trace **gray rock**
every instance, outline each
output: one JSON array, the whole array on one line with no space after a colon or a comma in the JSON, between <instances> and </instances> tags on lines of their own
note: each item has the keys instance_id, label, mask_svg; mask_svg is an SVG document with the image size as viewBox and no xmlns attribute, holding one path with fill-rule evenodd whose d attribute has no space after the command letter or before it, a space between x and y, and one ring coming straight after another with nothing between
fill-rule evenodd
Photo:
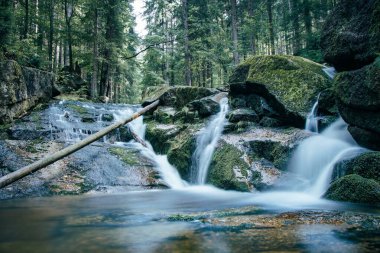
<instances>
[{"instance_id":1,"label":"gray rock","mask_svg":"<svg viewBox=\"0 0 380 253\"><path fill-rule=\"evenodd\" d=\"M243 121L258 122L259 120L259 116L253 110L249 109L238 109L232 111L228 114L228 118L229 122L234 123L238 123L236 122Z\"/></svg>"}]
</instances>

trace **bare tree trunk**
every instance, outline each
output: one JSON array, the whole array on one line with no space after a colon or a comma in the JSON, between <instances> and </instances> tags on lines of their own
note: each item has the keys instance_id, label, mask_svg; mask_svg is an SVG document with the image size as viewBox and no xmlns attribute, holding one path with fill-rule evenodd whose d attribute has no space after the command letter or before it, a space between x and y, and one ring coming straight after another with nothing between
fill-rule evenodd
<instances>
[{"instance_id":1,"label":"bare tree trunk","mask_svg":"<svg viewBox=\"0 0 380 253\"><path fill-rule=\"evenodd\" d=\"M91 89L90 91L91 97L93 100L97 96L97 92L98 64L98 34L98 9L96 5L94 12L94 34L93 53L93 70L91 84Z\"/></svg>"},{"instance_id":2,"label":"bare tree trunk","mask_svg":"<svg viewBox=\"0 0 380 253\"><path fill-rule=\"evenodd\" d=\"M48 48L49 60L49 69L52 70L54 65L53 58L53 51L54 33L54 0L50 0L49 12L49 27L50 25L49 34Z\"/></svg>"},{"instance_id":3,"label":"bare tree trunk","mask_svg":"<svg viewBox=\"0 0 380 253\"><path fill-rule=\"evenodd\" d=\"M255 54L256 52L255 39L255 35L253 29L251 29L250 32L250 47L252 54ZM250 18L253 19L254 11L255 10L254 1L252 0L253 1L248 1L248 13Z\"/></svg>"},{"instance_id":4,"label":"bare tree trunk","mask_svg":"<svg viewBox=\"0 0 380 253\"><path fill-rule=\"evenodd\" d=\"M29 0L25 0L25 8L24 25L23 35L22 38L25 39L26 39L28 35L29 25Z\"/></svg>"},{"instance_id":5,"label":"bare tree trunk","mask_svg":"<svg viewBox=\"0 0 380 253\"><path fill-rule=\"evenodd\" d=\"M68 53L69 59L69 65L70 71L71 73L74 69L73 57L72 46L72 30L71 23L72 17L74 13L74 7L73 2L69 3L68 4L68 0L65 0L65 17L67 32Z\"/></svg>"},{"instance_id":6,"label":"bare tree trunk","mask_svg":"<svg viewBox=\"0 0 380 253\"><path fill-rule=\"evenodd\" d=\"M297 55L299 52L301 48L300 40L301 40L300 32L299 15L298 10L299 12L299 0L291 0L291 6L292 10L291 11L292 19L293 33L294 31L293 42L293 54Z\"/></svg>"},{"instance_id":7,"label":"bare tree trunk","mask_svg":"<svg viewBox=\"0 0 380 253\"><path fill-rule=\"evenodd\" d=\"M273 17L272 4L272 0L268 0L266 1L267 5L267 9L269 25L269 31L270 49L270 53L271 55L275 55L275 43L274 34Z\"/></svg>"},{"instance_id":8,"label":"bare tree trunk","mask_svg":"<svg viewBox=\"0 0 380 253\"><path fill-rule=\"evenodd\" d=\"M185 77L186 85L191 86L192 86L192 82L191 63L191 56L189 48L189 36L188 17L188 1L186 0L182 0L183 21L184 25L184 37L185 57Z\"/></svg>"},{"instance_id":9,"label":"bare tree trunk","mask_svg":"<svg viewBox=\"0 0 380 253\"><path fill-rule=\"evenodd\" d=\"M236 0L230 0L231 6L231 10L232 26L232 30L233 48L233 54L234 64L237 65L239 64L240 58L239 60L238 45L238 40L237 23L237 19L236 4Z\"/></svg>"},{"instance_id":10,"label":"bare tree trunk","mask_svg":"<svg viewBox=\"0 0 380 253\"><path fill-rule=\"evenodd\" d=\"M303 10L304 16L303 14L305 27L306 33L306 48L312 48L312 20L310 8L310 4L309 0L303 0Z\"/></svg>"}]
</instances>

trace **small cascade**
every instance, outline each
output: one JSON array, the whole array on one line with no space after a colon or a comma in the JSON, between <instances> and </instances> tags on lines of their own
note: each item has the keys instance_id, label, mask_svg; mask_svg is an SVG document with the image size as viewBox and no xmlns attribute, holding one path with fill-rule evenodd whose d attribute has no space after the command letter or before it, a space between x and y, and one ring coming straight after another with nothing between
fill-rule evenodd
<instances>
[{"instance_id":1,"label":"small cascade","mask_svg":"<svg viewBox=\"0 0 380 253\"><path fill-rule=\"evenodd\" d=\"M323 71L328 75L330 79L333 79L335 77L336 73L336 71L334 67L327 67L323 68Z\"/></svg>"},{"instance_id":2,"label":"small cascade","mask_svg":"<svg viewBox=\"0 0 380 253\"><path fill-rule=\"evenodd\" d=\"M294 172L306 183L297 189L311 194L315 196L320 197L327 189L331 179L331 175L335 164L340 161L346 159L351 158L367 150L358 146L349 133L347 129L347 124L340 118L320 134L311 137L305 140L298 146L289 163L289 170Z\"/></svg>"},{"instance_id":3,"label":"small cascade","mask_svg":"<svg viewBox=\"0 0 380 253\"><path fill-rule=\"evenodd\" d=\"M197 138L197 147L192 157L192 167L191 169L192 175L191 182L197 184L205 184L207 178L207 174L208 170L215 148L224 128L226 121L226 115L228 111L228 98L222 98L219 103L221 109L219 113L215 116L201 132Z\"/></svg>"},{"instance_id":4,"label":"small cascade","mask_svg":"<svg viewBox=\"0 0 380 253\"><path fill-rule=\"evenodd\" d=\"M182 188L186 186L186 182L182 180L176 168L171 165L168 160L166 155L159 155L155 153L151 145L145 138L146 125L143 122L143 116L142 116L127 124L135 134L137 134L139 138L143 140L149 147L145 147L139 143L132 141L129 143L117 143L118 145L125 146L132 145L132 147L140 151L144 156L150 160L155 164L155 168L159 173L164 182L171 188L178 189ZM114 114L114 117L118 120L120 120L127 115L131 116L122 112Z\"/></svg>"},{"instance_id":5,"label":"small cascade","mask_svg":"<svg viewBox=\"0 0 380 253\"><path fill-rule=\"evenodd\" d=\"M320 94L319 93L316 101L313 106L311 111L308 115L306 120L305 129L305 130L309 130L307 131L318 133L318 119L317 114L318 110L318 106Z\"/></svg>"}]
</instances>

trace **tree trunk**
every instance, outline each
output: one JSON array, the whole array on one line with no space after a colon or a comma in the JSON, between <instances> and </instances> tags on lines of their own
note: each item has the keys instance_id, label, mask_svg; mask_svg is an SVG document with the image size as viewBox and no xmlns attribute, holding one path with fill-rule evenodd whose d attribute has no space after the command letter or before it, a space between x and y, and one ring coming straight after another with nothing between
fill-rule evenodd
<instances>
[{"instance_id":1,"label":"tree trunk","mask_svg":"<svg viewBox=\"0 0 380 253\"><path fill-rule=\"evenodd\" d=\"M74 69L73 57L72 46L72 31L71 22L74 11L74 8L73 3L68 3L68 0L65 0L65 17L67 32L68 53L69 61L69 68L71 73Z\"/></svg>"},{"instance_id":2,"label":"tree trunk","mask_svg":"<svg viewBox=\"0 0 380 253\"><path fill-rule=\"evenodd\" d=\"M310 4L309 0L303 0L303 10L304 16L303 14L305 27L306 33L306 48L310 49L311 48L313 47L312 42L312 19L310 9Z\"/></svg>"},{"instance_id":3,"label":"tree trunk","mask_svg":"<svg viewBox=\"0 0 380 253\"><path fill-rule=\"evenodd\" d=\"M97 95L97 91L98 65L98 10L97 5L94 10L94 32L93 37L94 35L93 52L93 70L91 84L90 94L92 99L95 99Z\"/></svg>"},{"instance_id":4,"label":"tree trunk","mask_svg":"<svg viewBox=\"0 0 380 253\"><path fill-rule=\"evenodd\" d=\"M52 70L54 65L53 58L53 50L54 32L54 0L50 0L49 13L49 38L48 45L49 63L49 68L50 72Z\"/></svg>"},{"instance_id":5,"label":"tree trunk","mask_svg":"<svg viewBox=\"0 0 380 253\"><path fill-rule=\"evenodd\" d=\"M275 45L274 32L273 17L272 4L272 0L268 0L266 1L267 7L268 18L269 24L269 31L270 49L270 53L271 55L275 55Z\"/></svg>"},{"instance_id":6,"label":"tree trunk","mask_svg":"<svg viewBox=\"0 0 380 253\"><path fill-rule=\"evenodd\" d=\"M250 40L250 49L252 54L254 54L256 53L255 42L255 36L253 28L251 29L250 30L249 38ZM254 1L248 1L248 13L250 18L253 19L255 7L254 5Z\"/></svg>"},{"instance_id":7,"label":"tree trunk","mask_svg":"<svg viewBox=\"0 0 380 253\"><path fill-rule=\"evenodd\" d=\"M231 8L232 27L232 31L233 47L233 56L234 64L237 65L238 65L240 60L239 57L238 48L238 44L237 19L236 4L236 0L230 0Z\"/></svg>"},{"instance_id":8,"label":"tree trunk","mask_svg":"<svg viewBox=\"0 0 380 253\"><path fill-rule=\"evenodd\" d=\"M188 17L188 1L186 0L182 0L183 21L184 27L184 39L185 59L185 77L186 85L191 86L192 84L191 62L191 56L189 48L189 36Z\"/></svg>"},{"instance_id":9,"label":"tree trunk","mask_svg":"<svg viewBox=\"0 0 380 253\"><path fill-rule=\"evenodd\" d=\"M25 8L24 25L23 35L22 38L25 39L26 39L28 35L29 25L29 0L25 0Z\"/></svg>"},{"instance_id":10,"label":"tree trunk","mask_svg":"<svg viewBox=\"0 0 380 253\"><path fill-rule=\"evenodd\" d=\"M294 35L293 38L293 54L295 55L299 54L299 52L301 48L301 42L299 18L299 0L291 0L291 9L292 23Z\"/></svg>"}]
</instances>

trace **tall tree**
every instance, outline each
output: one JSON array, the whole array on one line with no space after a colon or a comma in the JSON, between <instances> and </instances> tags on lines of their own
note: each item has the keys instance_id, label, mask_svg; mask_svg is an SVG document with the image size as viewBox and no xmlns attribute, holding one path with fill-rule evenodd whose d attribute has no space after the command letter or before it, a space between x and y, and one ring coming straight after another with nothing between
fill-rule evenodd
<instances>
[{"instance_id":1,"label":"tall tree","mask_svg":"<svg viewBox=\"0 0 380 253\"><path fill-rule=\"evenodd\" d=\"M184 30L184 35L185 63L185 77L186 85L191 86L192 84L192 76L190 64L191 64L191 56L189 46L189 32L188 13L189 15L188 6L188 1L186 0L182 0L182 14Z\"/></svg>"},{"instance_id":2,"label":"tall tree","mask_svg":"<svg viewBox=\"0 0 380 253\"><path fill-rule=\"evenodd\" d=\"M273 17L272 4L272 0L267 0L266 2L268 17L268 22L270 46L270 51L271 55L274 55L275 53L275 45L274 32Z\"/></svg>"},{"instance_id":3,"label":"tall tree","mask_svg":"<svg viewBox=\"0 0 380 253\"><path fill-rule=\"evenodd\" d=\"M231 8L231 12L232 30L233 50L233 55L234 63L235 65L239 64L240 58L239 60L238 43L238 34L237 19L236 4L236 0L230 0Z\"/></svg>"}]
</instances>

